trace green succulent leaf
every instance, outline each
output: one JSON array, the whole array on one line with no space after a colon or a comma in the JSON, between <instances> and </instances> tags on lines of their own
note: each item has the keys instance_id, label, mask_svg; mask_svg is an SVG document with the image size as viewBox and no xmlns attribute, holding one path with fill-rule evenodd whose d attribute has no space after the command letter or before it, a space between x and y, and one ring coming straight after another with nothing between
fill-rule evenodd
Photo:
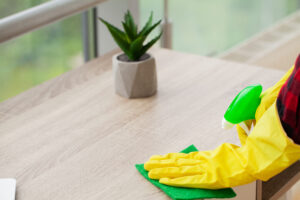
<instances>
[{"instance_id":1,"label":"green succulent leaf","mask_svg":"<svg viewBox=\"0 0 300 200\"><path fill-rule=\"evenodd\" d=\"M134 58L134 60L139 60L139 59L144 53L142 52L143 44L144 40L145 42L145 37L142 36L138 38L131 43L130 50Z\"/></svg>"},{"instance_id":2,"label":"green succulent leaf","mask_svg":"<svg viewBox=\"0 0 300 200\"><path fill-rule=\"evenodd\" d=\"M153 32L151 31L158 26L161 22L161 20L160 20L146 30L142 35L142 36L146 37L151 33L149 32Z\"/></svg>"},{"instance_id":3,"label":"green succulent leaf","mask_svg":"<svg viewBox=\"0 0 300 200\"><path fill-rule=\"evenodd\" d=\"M99 18L101 22L103 22L106 26L111 34L114 40L122 50L128 57L130 60L135 61L139 60L141 56L145 54L148 49L161 37L162 33L162 32L157 36L145 45L143 45L147 37L161 22L161 20L152 25L153 17L153 13L152 11L147 22L144 26L140 32L138 32L138 28L136 24L135 25L134 20L130 12L131 11L127 11L124 16L124 20L122 24L124 31L123 31L112 25L103 19Z\"/></svg>"},{"instance_id":4,"label":"green succulent leaf","mask_svg":"<svg viewBox=\"0 0 300 200\"><path fill-rule=\"evenodd\" d=\"M141 55L145 54L151 46L152 46L159 40L162 35L162 31L161 30L160 34L153 39L144 46L143 47L141 50Z\"/></svg>"},{"instance_id":5,"label":"green succulent leaf","mask_svg":"<svg viewBox=\"0 0 300 200\"><path fill-rule=\"evenodd\" d=\"M130 44L128 43L126 34L122 31L120 30L116 27L108 23L108 22L101 18L99 18L106 26L111 34L113 38L118 45L126 54L130 54L129 50Z\"/></svg>"},{"instance_id":6,"label":"green succulent leaf","mask_svg":"<svg viewBox=\"0 0 300 200\"><path fill-rule=\"evenodd\" d=\"M125 22L122 22L123 27L125 31L127 37L126 37L129 43L133 41L135 38L135 37L131 30L127 25Z\"/></svg>"},{"instance_id":7,"label":"green succulent leaf","mask_svg":"<svg viewBox=\"0 0 300 200\"><path fill-rule=\"evenodd\" d=\"M151 27L152 23L153 15L153 11L152 11L149 18L147 22L140 32L139 32L138 36L144 35L146 31L149 31L147 30Z\"/></svg>"},{"instance_id":8,"label":"green succulent leaf","mask_svg":"<svg viewBox=\"0 0 300 200\"><path fill-rule=\"evenodd\" d=\"M129 29L134 38L137 36L137 26L134 21L132 16L129 10L128 10L125 15L124 17L125 23Z\"/></svg>"}]
</instances>

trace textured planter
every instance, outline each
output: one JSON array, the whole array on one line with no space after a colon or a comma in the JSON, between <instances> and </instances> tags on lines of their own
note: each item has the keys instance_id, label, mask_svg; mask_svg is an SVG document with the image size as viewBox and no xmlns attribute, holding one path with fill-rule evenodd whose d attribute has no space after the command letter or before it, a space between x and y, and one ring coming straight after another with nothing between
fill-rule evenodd
<instances>
[{"instance_id":1,"label":"textured planter","mask_svg":"<svg viewBox=\"0 0 300 200\"><path fill-rule=\"evenodd\" d=\"M148 54L144 55L145 58L140 61L123 61L122 57L125 54L118 54L113 57L113 68L115 87L115 92L119 95L128 98L140 98L147 97L151 96L155 94L157 90L157 84L156 67L155 60L152 55Z\"/></svg>"}]
</instances>

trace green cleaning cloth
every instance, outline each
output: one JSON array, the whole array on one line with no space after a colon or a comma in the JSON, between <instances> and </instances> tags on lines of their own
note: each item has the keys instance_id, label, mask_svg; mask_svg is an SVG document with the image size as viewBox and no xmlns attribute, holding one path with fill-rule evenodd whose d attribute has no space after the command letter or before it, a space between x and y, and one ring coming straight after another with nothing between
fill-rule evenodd
<instances>
[{"instance_id":1,"label":"green cleaning cloth","mask_svg":"<svg viewBox=\"0 0 300 200\"><path fill-rule=\"evenodd\" d=\"M157 180L150 179L148 176L148 172L144 168L144 164L136 164L136 167L139 172L149 181L154 185L159 188L163 191L170 197L175 200L187 200L198 199L219 198L231 198L236 196L235 192L230 188L215 190L204 189L184 188L170 186L162 184ZM181 151L183 153L188 153L193 152L199 150L193 145L192 145Z\"/></svg>"}]
</instances>

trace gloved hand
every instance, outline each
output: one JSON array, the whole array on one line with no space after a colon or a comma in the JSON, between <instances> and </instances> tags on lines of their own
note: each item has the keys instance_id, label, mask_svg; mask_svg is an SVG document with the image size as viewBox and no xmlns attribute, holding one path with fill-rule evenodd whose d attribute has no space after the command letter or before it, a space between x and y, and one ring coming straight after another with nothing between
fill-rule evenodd
<instances>
[{"instance_id":1,"label":"gloved hand","mask_svg":"<svg viewBox=\"0 0 300 200\"><path fill-rule=\"evenodd\" d=\"M242 147L226 143L211 151L195 152L187 154L177 153L171 153L164 156L153 156L145 164L145 169L149 171L149 177L153 179L159 179L160 183L168 185L181 187L200 188L215 189L232 187L249 183L257 179L265 181L282 171L296 161L300 159L300 145L295 144L286 134L281 126L276 107L276 97L282 84L280 84L285 82L284 78L273 87L266 91L262 100L263 106L258 109L256 114L257 118L255 127L249 136L244 138ZM274 94L276 93L274 101L273 98ZM263 100L266 96L266 100Z\"/></svg>"},{"instance_id":2,"label":"gloved hand","mask_svg":"<svg viewBox=\"0 0 300 200\"><path fill-rule=\"evenodd\" d=\"M287 80L293 71L294 67L293 65L285 74L275 85L269 88L261 94L261 102L256 111L255 118L255 120L250 120L246 121L246 124L249 130L250 130L251 126L255 124L262 116L267 109L275 102L280 90L283 85ZM240 141L243 146L248 136L246 132L244 131L242 127L240 127L237 123L237 130Z\"/></svg>"},{"instance_id":3,"label":"gloved hand","mask_svg":"<svg viewBox=\"0 0 300 200\"><path fill-rule=\"evenodd\" d=\"M300 145L296 145L291 139L287 137L281 125L277 112L275 102L269 109L268 109L257 123L252 132L246 140L245 144L241 147L227 143L223 144L213 151L195 152L187 154L177 153L171 153L164 156L153 156L145 164L145 169L149 171L149 177L153 179L159 179L160 183L168 185L181 187L200 188L214 189L232 187L249 183L257 179L265 181L282 171L296 161L300 159Z\"/></svg>"}]
</instances>

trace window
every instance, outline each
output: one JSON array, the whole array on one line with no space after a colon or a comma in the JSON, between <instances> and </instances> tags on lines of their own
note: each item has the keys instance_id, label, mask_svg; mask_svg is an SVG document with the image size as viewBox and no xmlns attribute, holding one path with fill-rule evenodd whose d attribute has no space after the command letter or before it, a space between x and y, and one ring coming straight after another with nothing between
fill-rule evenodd
<instances>
[{"instance_id":1,"label":"window","mask_svg":"<svg viewBox=\"0 0 300 200\"><path fill-rule=\"evenodd\" d=\"M20 37L1 44L0 45L0 101L2 101L32 87L61 74L83 63L81 25L81 15L77 15L26 34ZM36 5L46 1L44 0L13 0L14 2L1 1L0 6L0 14L5 15ZM8 10L13 7L14 10Z\"/></svg>"},{"instance_id":2,"label":"window","mask_svg":"<svg viewBox=\"0 0 300 200\"><path fill-rule=\"evenodd\" d=\"M184 0L173 0L169 2L169 17L172 23L172 45L175 50L205 55L217 55L264 29L284 17L295 11L299 6L299 0L280 0L276 1L268 0L255 0L251 1L237 0L230 0L226 1L220 0L211 1L207 0L189 0L188 2ZM83 61L81 15L79 14L24 35L16 39L0 44L0 102L19 93L80 65ZM163 18L163 0L126 0L111 0L107 2L112 2L113 8L100 10L108 20L110 16L115 20L121 16L120 10L127 8L139 2L140 24L144 24L152 10L154 11L154 21ZM1 18L46 2L48 0L4 0L0 2L0 16ZM98 23L101 32L99 40L98 47L101 47L100 53L106 52L115 45L107 31L101 31L101 23ZM155 31L152 36L157 35L158 30ZM100 4L105 8L106 2Z\"/></svg>"},{"instance_id":3,"label":"window","mask_svg":"<svg viewBox=\"0 0 300 200\"><path fill-rule=\"evenodd\" d=\"M215 1L207 0L169 0L169 18L173 24L172 37L173 49L181 51L195 53L205 55L216 55L224 51L257 33L284 17L295 11L299 8L299 0L254 0L250 1L240 0L213 0ZM163 12L163 0L140 0L140 6L141 24L145 22L151 10L153 10L155 15L161 17Z\"/></svg>"},{"instance_id":4,"label":"window","mask_svg":"<svg viewBox=\"0 0 300 200\"><path fill-rule=\"evenodd\" d=\"M0 45L0 102L36 85L61 74L69 70L73 67L79 66L83 61L80 16L75 16L24 35L16 39L7 42Z\"/></svg>"}]
</instances>

